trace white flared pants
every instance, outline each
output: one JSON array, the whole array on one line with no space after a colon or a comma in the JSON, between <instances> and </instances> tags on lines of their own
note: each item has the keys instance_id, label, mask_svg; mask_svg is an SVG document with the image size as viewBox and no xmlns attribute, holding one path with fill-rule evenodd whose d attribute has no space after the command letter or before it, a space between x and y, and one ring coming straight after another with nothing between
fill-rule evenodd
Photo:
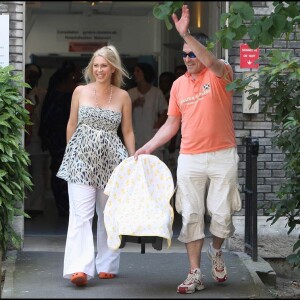
<instances>
[{"instance_id":1,"label":"white flared pants","mask_svg":"<svg viewBox=\"0 0 300 300\"><path fill-rule=\"evenodd\" d=\"M87 274L88 279L94 278L96 269L98 275L101 271L116 274L119 272L120 250L111 250L107 245L107 235L104 223L104 217L103 213L108 197L103 192L103 190L86 185L70 183L68 183L69 203L70 208L69 219L64 259L63 277L70 279L73 273L79 272L83 272ZM95 259L95 252L92 228L93 219L95 211L95 205L98 217L97 224L97 254Z\"/></svg>"}]
</instances>

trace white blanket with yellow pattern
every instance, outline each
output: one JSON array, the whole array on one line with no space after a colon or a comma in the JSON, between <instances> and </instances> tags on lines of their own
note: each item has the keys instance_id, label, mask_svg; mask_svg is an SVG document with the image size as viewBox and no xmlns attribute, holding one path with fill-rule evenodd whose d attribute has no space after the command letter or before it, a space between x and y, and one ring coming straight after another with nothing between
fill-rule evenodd
<instances>
[{"instance_id":1,"label":"white blanket with yellow pattern","mask_svg":"<svg viewBox=\"0 0 300 300\"><path fill-rule=\"evenodd\" d=\"M167 166L159 159L155 155L139 155L138 160L136 160L132 157L127 158L115 168L105 188L104 193L109 196L104 211L104 222L107 233L107 241L109 248L116 250L121 245L121 235L140 236L157 236L167 239L168 249L171 244L171 240L173 233L172 228L174 217L173 207L169 204L174 191L174 184L171 173Z\"/></svg>"}]
</instances>

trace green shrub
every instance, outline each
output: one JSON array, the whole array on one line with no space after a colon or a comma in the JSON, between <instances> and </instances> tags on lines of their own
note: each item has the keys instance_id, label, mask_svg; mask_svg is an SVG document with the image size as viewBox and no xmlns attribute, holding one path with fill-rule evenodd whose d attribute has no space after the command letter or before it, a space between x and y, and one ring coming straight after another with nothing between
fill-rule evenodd
<instances>
[{"instance_id":1,"label":"green shrub","mask_svg":"<svg viewBox=\"0 0 300 300\"><path fill-rule=\"evenodd\" d=\"M25 196L25 188L31 189L32 184L30 175L27 169L30 162L28 153L25 150L22 142L23 138L23 130L27 124L31 125L29 113L24 106L25 102L30 102L22 97L22 91L24 87L31 87L22 80L22 73L18 74L11 65L6 67L0 67L0 248L5 256L7 249L10 247L20 248L22 241L21 237L17 234L13 227L13 220L15 216L29 216L24 213L22 204Z\"/></svg>"}]
</instances>

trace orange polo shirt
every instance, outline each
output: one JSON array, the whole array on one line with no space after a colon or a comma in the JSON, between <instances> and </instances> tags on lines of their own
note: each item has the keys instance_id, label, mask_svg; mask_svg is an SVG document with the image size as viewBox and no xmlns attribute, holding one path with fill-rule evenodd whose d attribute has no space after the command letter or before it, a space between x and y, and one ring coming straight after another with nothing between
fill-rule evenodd
<instances>
[{"instance_id":1,"label":"orange polo shirt","mask_svg":"<svg viewBox=\"0 0 300 300\"><path fill-rule=\"evenodd\" d=\"M233 75L232 69L228 63L224 61L227 72L227 76L220 78L207 68L202 71L194 81L188 72L176 80L173 84L170 94L170 98L168 111L168 115L173 116L181 116L182 123L181 128L182 139L181 140L180 153L185 154L194 154L217 151L218 150L232 147L236 147L236 143L234 129L232 107L232 92L226 92L226 85L232 81Z\"/></svg>"}]
</instances>

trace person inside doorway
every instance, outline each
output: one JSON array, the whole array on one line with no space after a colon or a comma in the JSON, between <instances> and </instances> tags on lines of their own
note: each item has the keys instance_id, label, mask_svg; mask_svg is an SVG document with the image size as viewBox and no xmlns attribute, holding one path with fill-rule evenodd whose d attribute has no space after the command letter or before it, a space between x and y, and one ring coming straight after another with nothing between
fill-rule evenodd
<instances>
[{"instance_id":1,"label":"person inside doorway","mask_svg":"<svg viewBox=\"0 0 300 300\"><path fill-rule=\"evenodd\" d=\"M31 191L27 191L24 203L24 210L32 217L43 214L45 207L46 178L47 162L47 154L42 149L41 140L38 134L42 107L47 91L45 88L39 86L39 81L42 75L42 70L39 65L32 63L25 64L25 82L29 84L30 88L25 87L25 98L30 100L32 103L24 105L29 112L32 125L26 126L25 143L25 150L29 153L30 161L29 171L32 177L33 186Z\"/></svg>"},{"instance_id":2,"label":"person inside doorway","mask_svg":"<svg viewBox=\"0 0 300 300\"><path fill-rule=\"evenodd\" d=\"M185 64L179 64L181 65L177 65L175 68L174 72L175 80L186 73L187 69L187 68Z\"/></svg>"},{"instance_id":3,"label":"person inside doorway","mask_svg":"<svg viewBox=\"0 0 300 300\"><path fill-rule=\"evenodd\" d=\"M149 63L139 62L134 69L134 78L136 83L136 87L129 89L128 92L132 100L133 116L133 124L136 144L136 148L140 147L148 140L154 136L157 131L164 123L167 117L166 113L167 111L167 103L162 91L157 87L152 84L155 78L155 72L153 67ZM163 161L164 147L161 147L152 153Z\"/></svg>"},{"instance_id":4,"label":"person inside doorway","mask_svg":"<svg viewBox=\"0 0 300 300\"><path fill-rule=\"evenodd\" d=\"M62 161L66 146L66 130L70 112L72 95L73 91L77 87L81 80L81 70L73 61L65 60L62 64L54 73L51 77L49 81L47 94L42 108L39 134L42 141L42 149L45 151L49 151L51 159L50 167L51 175L51 187L55 202L58 214L61 217L69 217L69 204L68 189L66 181L56 176L57 173Z\"/></svg>"},{"instance_id":5,"label":"person inside doorway","mask_svg":"<svg viewBox=\"0 0 300 300\"><path fill-rule=\"evenodd\" d=\"M169 103L170 93L171 88L173 83L175 79L174 73L166 71L167 72L162 72L159 77L159 87L162 91L164 95L167 102L168 103Z\"/></svg>"}]
</instances>

